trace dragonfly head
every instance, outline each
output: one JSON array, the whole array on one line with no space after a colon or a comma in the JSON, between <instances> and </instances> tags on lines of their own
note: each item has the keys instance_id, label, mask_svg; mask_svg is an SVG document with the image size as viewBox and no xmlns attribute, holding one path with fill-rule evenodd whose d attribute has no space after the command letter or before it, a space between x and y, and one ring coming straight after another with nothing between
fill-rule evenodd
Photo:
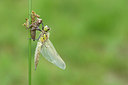
<instances>
[{"instance_id":1,"label":"dragonfly head","mask_svg":"<svg viewBox=\"0 0 128 85\"><path fill-rule=\"evenodd\" d=\"M44 31L47 32L51 29L46 25L44 28Z\"/></svg>"}]
</instances>

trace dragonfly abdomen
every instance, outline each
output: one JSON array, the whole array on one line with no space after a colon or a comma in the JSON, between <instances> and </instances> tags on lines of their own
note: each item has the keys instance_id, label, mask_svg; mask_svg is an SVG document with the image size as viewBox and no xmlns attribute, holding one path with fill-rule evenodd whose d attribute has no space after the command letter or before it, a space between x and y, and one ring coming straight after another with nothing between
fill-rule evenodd
<instances>
[{"instance_id":1,"label":"dragonfly abdomen","mask_svg":"<svg viewBox=\"0 0 128 85\"><path fill-rule=\"evenodd\" d=\"M37 45L35 52L35 57L34 62L35 60L35 70L36 70L39 60L40 52L42 44L43 43L38 42Z\"/></svg>"}]
</instances>

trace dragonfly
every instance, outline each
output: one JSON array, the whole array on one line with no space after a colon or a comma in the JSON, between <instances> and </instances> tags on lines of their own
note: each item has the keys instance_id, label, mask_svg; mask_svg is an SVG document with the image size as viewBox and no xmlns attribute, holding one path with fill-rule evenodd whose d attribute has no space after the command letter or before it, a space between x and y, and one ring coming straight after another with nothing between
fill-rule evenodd
<instances>
[{"instance_id":1,"label":"dragonfly","mask_svg":"<svg viewBox=\"0 0 128 85\"><path fill-rule=\"evenodd\" d=\"M57 66L58 67L64 70L66 68L66 64L65 63L57 52L52 43L49 39L49 32L50 28L46 25L43 29L42 27L42 32L40 34L37 44L35 52L35 60L34 58L35 66L35 71L36 69L39 61L39 57L41 53L42 55L42 56L50 62Z\"/></svg>"}]
</instances>

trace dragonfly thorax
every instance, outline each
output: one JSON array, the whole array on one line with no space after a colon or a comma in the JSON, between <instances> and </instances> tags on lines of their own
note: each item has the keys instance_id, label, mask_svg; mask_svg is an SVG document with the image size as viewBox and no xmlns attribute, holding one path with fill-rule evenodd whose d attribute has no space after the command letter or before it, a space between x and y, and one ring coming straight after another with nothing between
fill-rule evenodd
<instances>
[{"instance_id":1,"label":"dragonfly thorax","mask_svg":"<svg viewBox=\"0 0 128 85\"><path fill-rule=\"evenodd\" d=\"M48 38L48 33L46 32L42 32L40 36L39 42L40 41L42 43L44 43Z\"/></svg>"}]
</instances>

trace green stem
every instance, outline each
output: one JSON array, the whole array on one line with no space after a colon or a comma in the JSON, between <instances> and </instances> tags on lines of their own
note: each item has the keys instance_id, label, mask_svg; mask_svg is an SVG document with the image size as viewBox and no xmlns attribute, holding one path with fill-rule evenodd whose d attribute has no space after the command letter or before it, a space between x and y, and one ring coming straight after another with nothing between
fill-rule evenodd
<instances>
[{"instance_id":1,"label":"green stem","mask_svg":"<svg viewBox=\"0 0 128 85\"><path fill-rule=\"evenodd\" d=\"M28 58L28 68L29 66L28 73L28 81L29 85L31 85L31 33L29 29L28 34L28 39L29 37L28 44L29 51L28 55L29 53ZM29 6L29 24L31 24L31 18L32 4L32 0L28 0Z\"/></svg>"}]
</instances>

